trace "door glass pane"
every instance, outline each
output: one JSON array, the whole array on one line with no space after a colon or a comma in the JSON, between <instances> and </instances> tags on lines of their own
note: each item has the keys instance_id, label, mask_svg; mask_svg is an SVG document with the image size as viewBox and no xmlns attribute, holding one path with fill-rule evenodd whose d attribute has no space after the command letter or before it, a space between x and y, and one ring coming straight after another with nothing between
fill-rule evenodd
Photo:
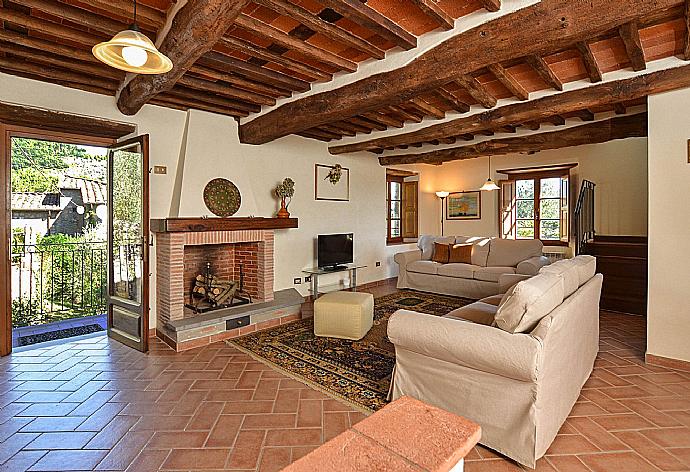
<instances>
[{"instance_id":1,"label":"door glass pane","mask_svg":"<svg viewBox=\"0 0 690 472\"><path fill-rule=\"evenodd\" d=\"M522 219L534 219L534 200L517 200L517 218Z\"/></svg>"},{"instance_id":2,"label":"door glass pane","mask_svg":"<svg viewBox=\"0 0 690 472\"><path fill-rule=\"evenodd\" d=\"M392 201L390 211L391 209L391 218L398 219L401 217L401 203L398 201Z\"/></svg>"},{"instance_id":3,"label":"door glass pane","mask_svg":"<svg viewBox=\"0 0 690 472\"><path fill-rule=\"evenodd\" d=\"M540 219L558 219L560 216L560 199L542 199L540 202Z\"/></svg>"},{"instance_id":4,"label":"door glass pane","mask_svg":"<svg viewBox=\"0 0 690 472\"><path fill-rule=\"evenodd\" d=\"M400 220L392 220L390 221L391 229L390 233L392 238L396 238L401 236L401 224Z\"/></svg>"},{"instance_id":5,"label":"door glass pane","mask_svg":"<svg viewBox=\"0 0 690 472\"><path fill-rule=\"evenodd\" d=\"M534 220L517 220L517 239L534 239Z\"/></svg>"},{"instance_id":6,"label":"door glass pane","mask_svg":"<svg viewBox=\"0 0 690 472\"><path fill-rule=\"evenodd\" d=\"M560 220L540 220L540 239L545 240L560 240Z\"/></svg>"},{"instance_id":7,"label":"door glass pane","mask_svg":"<svg viewBox=\"0 0 690 472\"><path fill-rule=\"evenodd\" d=\"M390 182L390 190L391 200L401 200L401 183L397 182Z\"/></svg>"},{"instance_id":8,"label":"door glass pane","mask_svg":"<svg viewBox=\"0 0 690 472\"><path fill-rule=\"evenodd\" d=\"M516 183L516 195L518 199L527 199L534 198L535 192L534 184L534 180L518 180Z\"/></svg>"},{"instance_id":9,"label":"door glass pane","mask_svg":"<svg viewBox=\"0 0 690 472\"><path fill-rule=\"evenodd\" d=\"M540 198L560 198L560 190L561 180L559 176L555 178L551 178L541 179L540 184Z\"/></svg>"},{"instance_id":10,"label":"door glass pane","mask_svg":"<svg viewBox=\"0 0 690 472\"><path fill-rule=\"evenodd\" d=\"M113 199L112 246L113 273L112 296L141 303L142 291L142 253L144 236L142 232L142 157L137 145L125 150L117 150L112 154Z\"/></svg>"}]
</instances>

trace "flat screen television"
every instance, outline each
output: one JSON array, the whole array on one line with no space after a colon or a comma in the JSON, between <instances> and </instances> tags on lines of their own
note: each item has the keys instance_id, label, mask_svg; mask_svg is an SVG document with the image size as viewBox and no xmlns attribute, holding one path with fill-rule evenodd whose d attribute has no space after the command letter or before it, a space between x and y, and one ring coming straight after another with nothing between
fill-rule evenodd
<instances>
[{"instance_id":1,"label":"flat screen television","mask_svg":"<svg viewBox=\"0 0 690 472\"><path fill-rule=\"evenodd\" d=\"M343 264L353 263L353 233L341 234L318 235L318 254L317 261L319 268L328 269L339 269Z\"/></svg>"}]
</instances>

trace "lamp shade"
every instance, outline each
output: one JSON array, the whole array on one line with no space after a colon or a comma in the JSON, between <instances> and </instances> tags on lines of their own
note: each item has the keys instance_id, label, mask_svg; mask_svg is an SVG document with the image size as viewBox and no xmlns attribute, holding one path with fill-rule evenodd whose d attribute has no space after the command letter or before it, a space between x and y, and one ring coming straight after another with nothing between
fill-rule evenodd
<instances>
[{"instance_id":1,"label":"lamp shade","mask_svg":"<svg viewBox=\"0 0 690 472\"><path fill-rule=\"evenodd\" d=\"M173 66L172 61L166 56L159 52L151 40L145 35L134 29L129 29L117 33L111 40L97 44L92 49L93 55L99 60L112 67L129 72L141 74L158 74L165 73L171 70Z\"/></svg>"},{"instance_id":2,"label":"lamp shade","mask_svg":"<svg viewBox=\"0 0 690 472\"><path fill-rule=\"evenodd\" d=\"M436 196L440 198L445 198L449 196L449 192L445 191L439 191L435 192Z\"/></svg>"},{"instance_id":3,"label":"lamp shade","mask_svg":"<svg viewBox=\"0 0 690 472\"><path fill-rule=\"evenodd\" d=\"M500 188L490 177L485 184L479 189L482 191L492 191L500 189Z\"/></svg>"}]
</instances>

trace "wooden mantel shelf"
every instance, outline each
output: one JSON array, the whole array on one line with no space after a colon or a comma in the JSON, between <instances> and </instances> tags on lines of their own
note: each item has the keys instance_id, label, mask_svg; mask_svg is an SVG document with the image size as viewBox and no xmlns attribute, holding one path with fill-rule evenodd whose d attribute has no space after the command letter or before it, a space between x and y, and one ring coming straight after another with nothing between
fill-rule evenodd
<instances>
[{"instance_id":1,"label":"wooden mantel shelf","mask_svg":"<svg viewBox=\"0 0 690 472\"><path fill-rule=\"evenodd\" d=\"M188 232L225 231L252 230L285 229L298 228L298 218L288 218L240 217L234 218L181 218L151 219L150 226L151 231L155 233Z\"/></svg>"}]
</instances>

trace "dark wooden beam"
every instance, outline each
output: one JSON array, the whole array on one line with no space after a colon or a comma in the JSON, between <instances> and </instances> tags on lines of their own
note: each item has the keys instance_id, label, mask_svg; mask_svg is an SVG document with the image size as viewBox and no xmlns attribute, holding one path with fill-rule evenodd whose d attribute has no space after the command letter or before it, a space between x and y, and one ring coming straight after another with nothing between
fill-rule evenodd
<instances>
[{"instance_id":1,"label":"dark wooden beam","mask_svg":"<svg viewBox=\"0 0 690 472\"><path fill-rule=\"evenodd\" d=\"M445 30L451 30L454 26L454 19L438 6L437 0L411 0L423 13L431 18Z\"/></svg>"},{"instance_id":2,"label":"dark wooden beam","mask_svg":"<svg viewBox=\"0 0 690 472\"><path fill-rule=\"evenodd\" d=\"M178 80L178 84L197 90L212 92L219 95L234 99L243 100L253 103L263 105L275 105L275 99L266 96L251 92L232 87L228 85L220 84L196 78L186 74Z\"/></svg>"},{"instance_id":3,"label":"dark wooden beam","mask_svg":"<svg viewBox=\"0 0 690 472\"><path fill-rule=\"evenodd\" d=\"M531 55L526 57L527 62L539 75L548 86L557 90L561 91L563 90L563 86L562 82L556 75L545 60L540 55Z\"/></svg>"},{"instance_id":4,"label":"dark wooden beam","mask_svg":"<svg viewBox=\"0 0 690 472\"><path fill-rule=\"evenodd\" d=\"M82 0L81 3L95 7L101 10L124 18L130 25L133 13L133 2L128 0ZM137 6L137 23L141 26L149 28L156 31L165 24L166 15L161 11L139 2Z\"/></svg>"},{"instance_id":5,"label":"dark wooden beam","mask_svg":"<svg viewBox=\"0 0 690 472\"><path fill-rule=\"evenodd\" d=\"M395 114L402 117L406 121L410 121L418 123L422 121L422 118L414 114L409 112L398 106L389 106L388 109Z\"/></svg>"},{"instance_id":6,"label":"dark wooden beam","mask_svg":"<svg viewBox=\"0 0 690 472\"><path fill-rule=\"evenodd\" d=\"M71 28L60 24L27 15L17 10L6 8L0 8L0 21L5 21L25 28L33 31L37 31L48 35L53 36L77 43L89 48L105 39L105 36L99 36L88 33L75 28Z\"/></svg>"},{"instance_id":7,"label":"dark wooden beam","mask_svg":"<svg viewBox=\"0 0 690 472\"><path fill-rule=\"evenodd\" d=\"M588 43L584 41L576 43L576 47L580 54L583 61L583 63L591 81L592 82L601 82L603 77L602 78L602 73L599 67Z\"/></svg>"},{"instance_id":8,"label":"dark wooden beam","mask_svg":"<svg viewBox=\"0 0 690 472\"><path fill-rule=\"evenodd\" d=\"M683 57L686 61L690 60L690 0L685 0L684 9L684 22L685 30Z\"/></svg>"},{"instance_id":9,"label":"dark wooden beam","mask_svg":"<svg viewBox=\"0 0 690 472\"><path fill-rule=\"evenodd\" d=\"M20 126L56 132L64 132L73 133L76 129L81 134L89 136L110 138L117 139L135 132L137 127L133 124L118 122L92 117L48 110L39 108L0 102L0 122Z\"/></svg>"},{"instance_id":10,"label":"dark wooden beam","mask_svg":"<svg viewBox=\"0 0 690 472\"><path fill-rule=\"evenodd\" d=\"M236 75L204 66L194 65L186 75L192 74L203 77L208 80L217 81L222 81L253 92L275 98L283 96L289 96L290 92L286 90L265 85L255 81L250 81Z\"/></svg>"},{"instance_id":11,"label":"dark wooden beam","mask_svg":"<svg viewBox=\"0 0 690 472\"><path fill-rule=\"evenodd\" d=\"M101 89L114 90L117 86L119 80L107 78L89 73L77 72L59 67L49 66L31 61L16 58L0 57L0 67L4 70L8 70L27 73L53 81L59 81L75 83L97 87Z\"/></svg>"},{"instance_id":12,"label":"dark wooden beam","mask_svg":"<svg viewBox=\"0 0 690 472\"><path fill-rule=\"evenodd\" d=\"M330 8L343 16L360 25L374 32L385 39L407 50L414 48L417 44L416 37L377 11L358 0L319 0L319 3Z\"/></svg>"},{"instance_id":13,"label":"dark wooden beam","mask_svg":"<svg viewBox=\"0 0 690 472\"><path fill-rule=\"evenodd\" d=\"M529 93L520 83L520 82L510 75L502 65L497 63L488 66L488 70L498 79L501 84L520 100L524 101L529 99Z\"/></svg>"},{"instance_id":14,"label":"dark wooden beam","mask_svg":"<svg viewBox=\"0 0 690 472\"><path fill-rule=\"evenodd\" d=\"M594 121L595 117L594 113L589 110L585 109L581 110L579 110L569 113L569 116L578 118L582 120L583 121Z\"/></svg>"},{"instance_id":15,"label":"dark wooden beam","mask_svg":"<svg viewBox=\"0 0 690 472\"><path fill-rule=\"evenodd\" d=\"M624 104L620 103L616 103L613 105L615 114L619 115L623 115L627 113L627 109Z\"/></svg>"},{"instance_id":16,"label":"dark wooden beam","mask_svg":"<svg viewBox=\"0 0 690 472\"><path fill-rule=\"evenodd\" d=\"M619 34L623 42L632 67L634 71L641 71L646 69L646 62L639 34L638 21L634 20L619 26Z\"/></svg>"},{"instance_id":17,"label":"dark wooden beam","mask_svg":"<svg viewBox=\"0 0 690 472\"><path fill-rule=\"evenodd\" d=\"M491 12L495 12L500 10L501 6L501 0L480 0L481 5L487 10Z\"/></svg>"},{"instance_id":18,"label":"dark wooden beam","mask_svg":"<svg viewBox=\"0 0 690 472\"><path fill-rule=\"evenodd\" d=\"M295 72L316 80L328 81L332 79L332 74L319 69L311 65L303 63L285 56L273 52L265 48L255 45L250 42L240 38L227 36L220 39L219 45L235 50L256 58L275 63Z\"/></svg>"},{"instance_id":19,"label":"dark wooden beam","mask_svg":"<svg viewBox=\"0 0 690 472\"><path fill-rule=\"evenodd\" d=\"M113 20L106 16L96 14L80 8L75 7L53 0L15 0L14 3L30 8L36 9L40 11L81 25L110 35L113 35L127 27L128 23L123 23Z\"/></svg>"},{"instance_id":20,"label":"dark wooden beam","mask_svg":"<svg viewBox=\"0 0 690 472\"><path fill-rule=\"evenodd\" d=\"M150 75L138 75L124 86L119 96L117 104L120 111L129 116L138 112L147 101L159 93L171 89L179 79L193 66L196 61L213 47L233 23L249 0L189 0L177 13L168 32L160 45L159 50L170 58L174 68L166 74Z\"/></svg>"},{"instance_id":21,"label":"dark wooden beam","mask_svg":"<svg viewBox=\"0 0 690 472\"><path fill-rule=\"evenodd\" d=\"M257 0L258 3L281 14L292 18L314 31L355 49L365 53L376 59L381 59L385 58L385 51L365 40L336 25L323 20L309 11L299 6L284 0Z\"/></svg>"},{"instance_id":22,"label":"dark wooden beam","mask_svg":"<svg viewBox=\"0 0 690 472\"><path fill-rule=\"evenodd\" d=\"M400 103L443 86L459 77L479 71L489 65L514 59L516 50L525 55L539 55L570 47L577 42L587 40L635 19L666 9L680 6L686 0L629 0L625 2L613 2L609 0L589 0L585 2L565 2L561 0L543 0L513 13L497 18L470 30L456 35L417 57L403 67L371 76L329 91L313 94L287 103L240 126L243 143L261 144L301 130ZM362 6L359 0L347 0ZM340 1L326 0L329 4Z\"/></svg>"},{"instance_id":23,"label":"dark wooden beam","mask_svg":"<svg viewBox=\"0 0 690 472\"><path fill-rule=\"evenodd\" d=\"M367 112L362 114L362 116L372 121L373 121L397 128L401 128L404 126L404 122L382 113L372 112Z\"/></svg>"},{"instance_id":24,"label":"dark wooden beam","mask_svg":"<svg viewBox=\"0 0 690 472\"><path fill-rule=\"evenodd\" d=\"M316 61L327 65L339 70L345 70L349 72L353 72L357 70L357 64L347 59L341 57L324 49L319 48L286 33L270 25L252 17L245 15L239 15L234 23L252 33L269 39L277 44L289 49L300 53Z\"/></svg>"},{"instance_id":25,"label":"dark wooden beam","mask_svg":"<svg viewBox=\"0 0 690 472\"><path fill-rule=\"evenodd\" d=\"M419 110L426 115L429 115L437 119L441 119L445 117L445 113L442 110L420 98L415 98L409 101L415 108Z\"/></svg>"},{"instance_id":26,"label":"dark wooden beam","mask_svg":"<svg viewBox=\"0 0 690 472\"><path fill-rule=\"evenodd\" d=\"M653 94L690 87L690 65L681 67L649 73L628 79L601 83L577 90L569 91L527 102L508 105L481 113L429 126L413 132L380 138L346 145L329 147L331 154L337 154L362 151L379 148L396 147L417 142L424 142L443 137L476 132L505 124L522 123L533 121L544 121L556 115L638 99Z\"/></svg>"},{"instance_id":27,"label":"dark wooden beam","mask_svg":"<svg viewBox=\"0 0 690 472\"><path fill-rule=\"evenodd\" d=\"M468 146L457 147L424 153L379 157L380 165L423 164L441 164L445 162L491 156L533 152L606 142L619 139L647 136L647 113L642 113L637 115L615 118L606 121L593 123L558 131L536 134L520 137L491 140Z\"/></svg>"},{"instance_id":28,"label":"dark wooden beam","mask_svg":"<svg viewBox=\"0 0 690 472\"><path fill-rule=\"evenodd\" d=\"M457 80L458 84L465 88L468 93L481 105L485 108L490 109L497 105L497 99L489 93L486 89L476 78L469 76L464 76Z\"/></svg>"},{"instance_id":29,"label":"dark wooden beam","mask_svg":"<svg viewBox=\"0 0 690 472\"><path fill-rule=\"evenodd\" d=\"M470 106L463 102L456 96L452 93L448 91L444 88L440 88L436 90L437 94L445 101L456 111L460 113L465 113L470 110Z\"/></svg>"},{"instance_id":30,"label":"dark wooden beam","mask_svg":"<svg viewBox=\"0 0 690 472\"><path fill-rule=\"evenodd\" d=\"M557 114L550 116L542 118L542 122L550 123L556 126L564 126L566 123L566 119L561 116Z\"/></svg>"}]
</instances>

